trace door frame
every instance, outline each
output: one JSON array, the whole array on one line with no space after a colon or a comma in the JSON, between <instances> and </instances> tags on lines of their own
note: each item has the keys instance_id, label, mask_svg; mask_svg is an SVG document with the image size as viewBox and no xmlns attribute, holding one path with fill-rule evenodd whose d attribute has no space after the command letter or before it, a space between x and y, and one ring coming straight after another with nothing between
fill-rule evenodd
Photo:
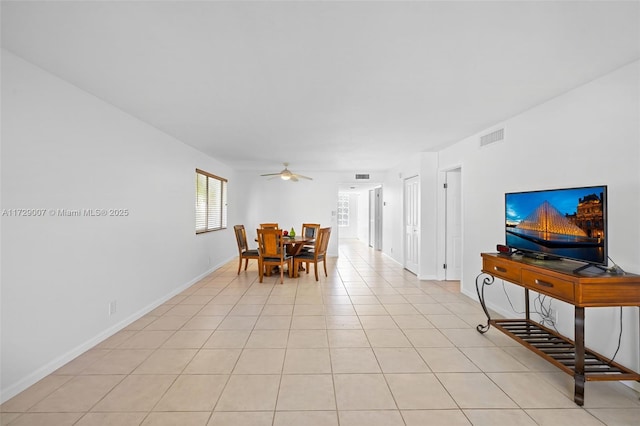
<instances>
[{"instance_id":1,"label":"door frame","mask_svg":"<svg viewBox=\"0 0 640 426\"><path fill-rule=\"evenodd\" d=\"M437 181L438 188L437 197L438 203L437 226L437 280L446 280L446 272L444 265L447 259L446 254L447 231L446 227L447 223L447 213L446 209L447 203L445 184L447 179L447 173L459 169L461 174L460 185L460 193L461 199L459 204L461 211L461 231L462 245L464 248L464 229L463 206L464 200L462 196L463 185L462 181L463 175L463 168L462 164L457 164L439 171ZM462 268L460 280L462 283L463 272ZM461 252L461 262L463 265L463 255Z\"/></svg>"},{"instance_id":2,"label":"door frame","mask_svg":"<svg viewBox=\"0 0 640 426\"><path fill-rule=\"evenodd\" d=\"M403 267L410 272L420 277L420 264L421 242L421 209L420 178L419 174L403 179L403 212L402 210L403 218ZM414 212L417 222L417 257L414 269L410 269L408 266L407 257L407 245L408 241L407 234L407 218L409 213L408 210L407 183L411 181L417 182L417 199L415 200L414 207L417 211Z\"/></svg>"}]
</instances>

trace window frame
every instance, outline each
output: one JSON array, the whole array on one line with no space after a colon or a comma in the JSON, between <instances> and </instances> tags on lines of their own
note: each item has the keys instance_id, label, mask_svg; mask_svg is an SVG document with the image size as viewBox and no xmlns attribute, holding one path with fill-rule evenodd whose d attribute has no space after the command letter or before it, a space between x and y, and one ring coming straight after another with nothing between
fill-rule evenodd
<instances>
[{"instance_id":1,"label":"window frame","mask_svg":"<svg viewBox=\"0 0 640 426\"><path fill-rule=\"evenodd\" d=\"M213 174L197 168L196 169L195 217L195 231L196 235L215 231L227 229L228 225L227 220L227 209L228 205L227 198L227 192L228 180L219 176ZM204 228L198 228L198 217L201 213L199 204L199 175L204 176L206 184L204 204L205 202L204 220L205 224ZM209 224L211 214L210 210L211 208L210 203L212 198L218 197L220 201L220 215L217 222L212 227ZM214 188L210 188L210 178L219 182L219 192ZM218 224L220 226L214 226Z\"/></svg>"}]
</instances>

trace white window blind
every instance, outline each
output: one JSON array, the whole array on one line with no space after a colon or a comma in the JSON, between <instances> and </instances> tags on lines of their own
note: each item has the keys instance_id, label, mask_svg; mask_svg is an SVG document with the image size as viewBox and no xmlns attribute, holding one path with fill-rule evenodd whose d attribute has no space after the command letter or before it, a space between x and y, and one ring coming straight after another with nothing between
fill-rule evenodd
<instances>
[{"instance_id":1,"label":"white window blind","mask_svg":"<svg viewBox=\"0 0 640 426\"><path fill-rule=\"evenodd\" d=\"M227 228L227 180L196 168L196 184L195 211L196 233L200 233Z\"/></svg>"}]
</instances>

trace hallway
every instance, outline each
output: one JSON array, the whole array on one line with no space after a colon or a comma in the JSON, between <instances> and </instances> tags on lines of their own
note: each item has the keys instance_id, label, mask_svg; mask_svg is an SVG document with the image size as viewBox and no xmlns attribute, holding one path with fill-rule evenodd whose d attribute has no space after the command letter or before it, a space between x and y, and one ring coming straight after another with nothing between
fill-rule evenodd
<instances>
[{"instance_id":1,"label":"hallway","mask_svg":"<svg viewBox=\"0 0 640 426\"><path fill-rule=\"evenodd\" d=\"M640 400L633 390L617 382L587 382L584 408L574 405L572 379L494 329L481 336L474 327L485 319L479 304L459 293L459 282L421 281L384 255L355 240L343 240L340 245L340 257L328 259L329 277L314 281L313 271L279 285L279 276L266 277L263 284L258 283L256 261L238 276L236 259L2 405L2 425L135 425L268 426L301 425L309 426L548 425L633 425L640 419Z\"/></svg>"}]
</instances>

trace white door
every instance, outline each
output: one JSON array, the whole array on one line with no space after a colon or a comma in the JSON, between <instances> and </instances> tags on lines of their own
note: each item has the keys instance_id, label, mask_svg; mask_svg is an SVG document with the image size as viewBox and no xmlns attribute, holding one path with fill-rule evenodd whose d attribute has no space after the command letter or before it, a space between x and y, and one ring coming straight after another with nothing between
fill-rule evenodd
<instances>
[{"instance_id":1,"label":"white door","mask_svg":"<svg viewBox=\"0 0 640 426\"><path fill-rule=\"evenodd\" d=\"M405 236L404 267L411 272L418 275L419 267L420 228L419 221L420 202L419 189L419 177L416 176L405 180L404 187L404 214Z\"/></svg>"},{"instance_id":2,"label":"white door","mask_svg":"<svg viewBox=\"0 0 640 426\"><path fill-rule=\"evenodd\" d=\"M374 188L375 196L375 234L374 249L378 250L382 250L382 210L383 204L382 191L382 187Z\"/></svg>"},{"instance_id":3,"label":"white door","mask_svg":"<svg viewBox=\"0 0 640 426\"><path fill-rule=\"evenodd\" d=\"M375 202L375 190L369 190L369 246L374 248L375 240L375 209L376 211Z\"/></svg>"},{"instance_id":4,"label":"white door","mask_svg":"<svg viewBox=\"0 0 640 426\"><path fill-rule=\"evenodd\" d=\"M461 199L461 169L457 169L446 172L446 239L445 280L461 280L462 253L462 240Z\"/></svg>"}]
</instances>

